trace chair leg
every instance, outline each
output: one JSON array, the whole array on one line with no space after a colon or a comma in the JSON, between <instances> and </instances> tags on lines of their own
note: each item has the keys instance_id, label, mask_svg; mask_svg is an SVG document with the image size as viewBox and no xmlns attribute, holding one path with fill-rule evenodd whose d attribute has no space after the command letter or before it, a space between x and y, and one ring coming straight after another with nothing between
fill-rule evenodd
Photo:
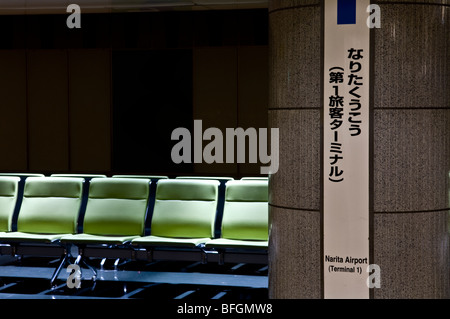
<instances>
[{"instance_id":1,"label":"chair leg","mask_svg":"<svg viewBox=\"0 0 450 319\"><path fill-rule=\"evenodd\" d=\"M75 262L76 264L80 264L80 263L92 271L93 275L92 280L95 281L97 277L97 272L95 268L91 265L88 263L89 259L84 256L84 247L79 247L79 254Z\"/></svg>"},{"instance_id":2,"label":"chair leg","mask_svg":"<svg viewBox=\"0 0 450 319\"><path fill-rule=\"evenodd\" d=\"M92 271L94 275L93 274L92 280L95 281L97 277L97 272L95 268L88 263L85 257L82 257L82 261L81 259L82 264L88 268Z\"/></svg>"},{"instance_id":3,"label":"chair leg","mask_svg":"<svg viewBox=\"0 0 450 319\"><path fill-rule=\"evenodd\" d=\"M52 288L56 287L55 282L62 269L67 263L67 262L70 257L68 254L65 254L61 256L60 261L57 267L52 275L50 282L50 287Z\"/></svg>"},{"instance_id":4,"label":"chair leg","mask_svg":"<svg viewBox=\"0 0 450 319\"><path fill-rule=\"evenodd\" d=\"M117 258L114 263L114 270L117 271L118 270L118 266L120 262L120 258Z\"/></svg>"},{"instance_id":5,"label":"chair leg","mask_svg":"<svg viewBox=\"0 0 450 319\"><path fill-rule=\"evenodd\" d=\"M107 258L103 258L100 263L100 270L103 271L104 270L104 266L107 260Z\"/></svg>"},{"instance_id":6,"label":"chair leg","mask_svg":"<svg viewBox=\"0 0 450 319\"><path fill-rule=\"evenodd\" d=\"M93 273L94 274L92 278L93 281L96 281L97 276L97 272L95 268L88 263L85 257L81 254L79 254L76 259L74 263L78 265L80 265L80 264L91 270Z\"/></svg>"}]
</instances>

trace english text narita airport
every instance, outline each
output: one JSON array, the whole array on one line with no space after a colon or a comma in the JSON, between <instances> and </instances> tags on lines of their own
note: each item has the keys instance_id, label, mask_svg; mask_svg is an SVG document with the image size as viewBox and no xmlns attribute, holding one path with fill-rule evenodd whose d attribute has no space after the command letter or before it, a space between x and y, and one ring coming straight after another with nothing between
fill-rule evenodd
<instances>
[{"instance_id":1,"label":"english text narita airport","mask_svg":"<svg viewBox=\"0 0 450 319\"><path fill-rule=\"evenodd\" d=\"M355 264L353 265L360 264L368 264L368 259L367 257L363 258L357 258L349 256L345 257L346 258L339 256L335 256L325 255L325 262L342 263Z\"/></svg>"}]
</instances>

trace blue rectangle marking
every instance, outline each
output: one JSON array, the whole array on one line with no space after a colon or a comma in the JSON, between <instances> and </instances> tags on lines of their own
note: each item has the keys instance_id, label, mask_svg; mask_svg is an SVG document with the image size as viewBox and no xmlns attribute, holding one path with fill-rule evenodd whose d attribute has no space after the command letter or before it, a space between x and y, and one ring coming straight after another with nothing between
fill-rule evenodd
<instances>
[{"instance_id":1,"label":"blue rectangle marking","mask_svg":"<svg viewBox=\"0 0 450 319\"><path fill-rule=\"evenodd\" d=\"M338 25L345 24L356 24L356 0L338 0L337 3L337 23Z\"/></svg>"}]
</instances>

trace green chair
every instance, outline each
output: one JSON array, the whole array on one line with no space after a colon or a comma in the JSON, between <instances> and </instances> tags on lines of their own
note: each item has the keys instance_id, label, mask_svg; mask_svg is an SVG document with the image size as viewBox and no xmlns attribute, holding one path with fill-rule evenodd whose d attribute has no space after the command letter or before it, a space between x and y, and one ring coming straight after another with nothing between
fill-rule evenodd
<instances>
[{"instance_id":1,"label":"green chair","mask_svg":"<svg viewBox=\"0 0 450 319\"><path fill-rule=\"evenodd\" d=\"M12 223L13 215L15 211L17 201L20 178L18 177L0 177L0 235L4 232L10 232L12 228Z\"/></svg>"},{"instance_id":2,"label":"green chair","mask_svg":"<svg viewBox=\"0 0 450 319\"><path fill-rule=\"evenodd\" d=\"M0 242L53 242L65 235L76 233L76 224L82 198L83 179L77 178L28 177L26 180L22 202L18 218L17 227L17 231L6 233L1 233L0 238Z\"/></svg>"},{"instance_id":3,"label":"green chair","mask_svg":"<svg viewBox=\"0 0 450 319\"><path fill-rule=\"evenodd\" d=\"M221 228L222 217L225 199L225 192L226 186L225 186L228 181L234 180L234 177L206 176L179 176L175 179L192 179L197 180L195 179L204 180L217 180L220 182L218 196L218 204L216 218L214 226L214 237L220 236Z\"/></svg>"},{"instance_id":4,"label":"green chair","mask_svg":"<svg viewBox=\"0 0 450 319\"><path fill-rule=\"evenodd\" d=\"M144 229L144 225L148 207L149 189L150 179L115 178L93 178L90 183L90 187L86 210L84 217L83 229L83 233L61 237L61 243L86 244L105 244L120 245L125 244L135 238L143 235Z\"/></svg>"},{"instance_id":5,"label":"green chair","mask_svg":"<svg viewBox=\"0 0 450 319\"><path fill-rule=\"evenodd\" d=\"M229 181L226 185L226 190L224 210L223 214L221 238L215 238L205 243L205 248L225 249L229 248L236 249L268 249L268 182L261 180L240 180L238 181Z\"/></svg>"},{"instance_id":6,"label":"green chair","mask_svg":"<svg viewBox=\"0 0 450 319\"><path fill-rule=\"evenodd\" d=\"M79 174L75 173L69 174L60 173L58 174L52 174L49 176L54 177L76 177L83 178L85 181L83 187L83 195L82 206L78 219L77 223L78 225L77 229L77 233L82 233L83 231L83 226L84 214L86 210L87 201L89 192L90 182L93 178L107 178L107 176L103 174Z\"/></svg>"},{"instance_id":7,"label":"green chair","mask_svg":"<svg viewBox=\"0 0 450 319\"><path fill-rule=\"evenodd\" d=\"M45 175L40 173L7 173L1 172L0 176L11 177L16 177L20 178L20 180L18 186L18 190L16 208L13 214L11 223L11 227L10 231L17 231L17 222L19 210L23 197L24 190L25 184L26 179L30 177L45 177Z\"/></svg>"},{"instance_id":8,"label":"green chair","mask_svg":"<svg viewBox=\"0 0 450 319\"><path fill-rule=\"evenodd\" d=\"M132 241L132 245L145 246L178 246L195 247L213 238L214 230L214 222L217 208L218 190L219 182L214 180L194 180L171 179L167 180L160 180L157 185L156 196L151 224L151 235L137 238Z\"/></svg>"}]
</instances>

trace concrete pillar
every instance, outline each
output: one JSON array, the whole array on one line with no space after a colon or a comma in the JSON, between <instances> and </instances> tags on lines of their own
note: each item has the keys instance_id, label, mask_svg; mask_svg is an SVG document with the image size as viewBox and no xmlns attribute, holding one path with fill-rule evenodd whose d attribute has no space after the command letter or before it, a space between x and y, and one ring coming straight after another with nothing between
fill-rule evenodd
<instances>
[{"instance_id":1,"label":"concrete pillar","mask_svg":"<svg viewBox=\"0 0 450 319\"><path fill-rule=\"evenodd\" d=\"M373 130L372 186L371 263L381 266L381 288L373 290L372 298L450 298L450 265L448 236L450 149L450 0L372 1L381 7L381 28L372 30L372 54ZM269 5L270 69L269 126L280 128L280 170L270 178L270 208L269 293L271 298L323 298L322 253L321 169L321 98L322 10L323 0L270 0Z\"/></svg>"}]
</instances>

